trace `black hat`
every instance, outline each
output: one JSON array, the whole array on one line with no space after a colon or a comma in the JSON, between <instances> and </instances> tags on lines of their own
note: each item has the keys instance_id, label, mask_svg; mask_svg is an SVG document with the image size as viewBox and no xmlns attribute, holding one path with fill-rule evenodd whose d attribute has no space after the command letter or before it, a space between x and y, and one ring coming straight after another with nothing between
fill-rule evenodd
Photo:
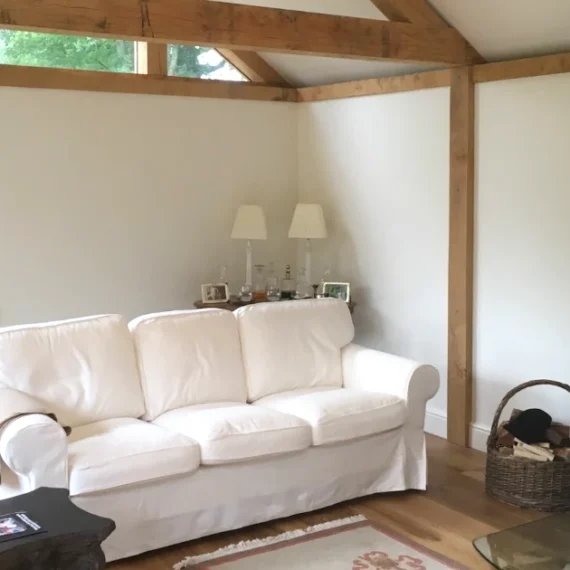
<instances>
[{"instance_id":1,"label":"black hat","mask_svg":"<svg viewBox=\"0 0 570 570\"><path fill-rule=\"evenodd\" d=\"M542 410L538 409L530 409L522 412L508 423L505 427L514 437L528 444L540 443L546 441L546 432L552 423L552 417Z\"/></svg>"}]
</instances>

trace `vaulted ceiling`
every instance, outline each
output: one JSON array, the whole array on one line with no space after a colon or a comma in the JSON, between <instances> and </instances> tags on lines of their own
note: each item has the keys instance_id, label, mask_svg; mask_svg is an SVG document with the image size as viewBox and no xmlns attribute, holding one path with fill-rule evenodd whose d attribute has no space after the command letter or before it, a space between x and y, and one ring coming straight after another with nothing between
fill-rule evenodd
<instances>
[{"instance_id":1,"label":"vaulted ceiling","mask_svg":"<svg viewBox=\"0 0 570 570\"><path fill-rule=\"evenodd\" d=\"M464 0L430 0L430 4L454 27L490 62L565 51L570 51L570 0ZM437 66L314 57L309 56L261 53L262 57L293 85L313 85L400 74L432 69ZM223 0L235 3L375 19L386 19L371 0Z\"/></svg>"}]
</instances>

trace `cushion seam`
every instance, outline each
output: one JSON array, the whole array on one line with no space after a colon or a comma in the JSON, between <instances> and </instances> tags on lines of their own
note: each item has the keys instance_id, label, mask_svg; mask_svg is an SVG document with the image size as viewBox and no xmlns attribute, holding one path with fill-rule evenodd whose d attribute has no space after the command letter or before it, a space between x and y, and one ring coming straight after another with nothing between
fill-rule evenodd
<instances>
[{"instance_id":1,"label":"cushion seam","mask_svg":"<svg viewBox=\"0 0 570 570\"><path fill-rule=\"evenodd\" d=\"M155 454L159 453L163 451L168 451L186 448L194 448L199 447L198 443L194 441L188 444L159 449L152 450L126 455L109 460L103 463L99 463L85 467L80 467L72 468L72 470L83 471L89 470L93 467L99 467L103 466L108 465L113 462L124 459L128 459L142 456L150 454ZM73 450L70 450L69 456L73 453Z\"/></svg>"},{"instance_id":2,"label":"cushion seam","mask_svg":"<svg viewBox=\"0 0 570 570\"><path fill-rule=\"evenodd\" d=\"M310 429L310 425L308 424L303 425L260 431L256 431L247 433L233 434L215 438L203 438L204 441L213 442L225 440L243 436L252 436L257 434L274 433L296 429ZM184 432L184 434L191 438L195 438L200 436L193 435L189 432ZM197 438L196 441L201 442Z\"/></svg>"},{"instance_id":3,"label":"cushion seam","mask_svg":"<svg viewBox=\"0 0 570 570\"><path fill-rule=\"evenodd\" d=\"M121 488L132 485L154 481L182 474L189 474L194 472L198 470L200 466L199 462L197 467L191 470L187 470L175 471L167 474L161 475L148 479L143 479L122 484L105 487L100 487L91 489L88 491L81 492L71 496L71 497L80 496L83 494L97 493L98 492Z\"/></svg>"}]
</instances>

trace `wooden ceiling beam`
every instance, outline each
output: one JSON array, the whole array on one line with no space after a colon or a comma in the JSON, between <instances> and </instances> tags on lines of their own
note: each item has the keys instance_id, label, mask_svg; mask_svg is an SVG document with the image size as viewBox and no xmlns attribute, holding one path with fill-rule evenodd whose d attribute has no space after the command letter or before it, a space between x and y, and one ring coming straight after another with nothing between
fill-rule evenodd
<instances>
[{"instance_id":1,"label":"wooden ceiling beam","mask_svg":"<svg viewBox=\"0 0 570 570\"><path fill-rule=\"evenodd\" d=\"M0 87L12 87L85 91L179 96L296 103L298 94L295 89L284 88L237 81L224 81L136 74L32 67L4 65L0 65Z\"/></svg>"},{"instance_id":2,"label":"wooden ceiling beam","mask_svg":"<svg viewBox=\"0 0 570 570\"><path fill-rule=\"evenodd\" d=\"M449 24L440 16L438 12L427 3L426 0L370 0L390 21L401 22L407 22L429 26L449 27Z\"/></svg>"},{"instance_id":3,"label":"wooden ceiling beam","mask_svg":"<svg viewBox=\"0 0 570 570\"><path fill-rule=\"evenodd\" d=\"M412 74L355 81L319 86L306 87L298 89L298 102L312 102L333 100L412 91L437 88L450 86L450 69L444 69Z\"/></svg>"},{"instance_id":4,"label":"wooden ceiling beam","mask_svg":"<svg viewBox=\"0 0 570 570\"><path fill-rule=\"evenodd\" d=\"M0 0L0 28L83 35L165 43L199 45L250 51L267 51L360 59L409 61L458 65L470 65L474 62L467 43L458 32L451 28L418 26L414 24L345 17L202 0L109 0L89 3L82 0Z\"/></svg>"},{"instance_id":5,"label":"wooden ceiling beam","mask_svg":"<svg viewBox=\"0 0 570 570\"><path fill-rule=\"evenodd\" d=\"M450 28L449 23L425 0L370 0L384 15L389 20L394 22L411 23L418 25L432 26L444 28ZM474 63L482 64L486 60L465 40L468 46L470 57Z\"/></svg>"},{"instance_id":6,"label":"wooden ceiling beam","mask_svg":"<svg viewBox=\"0 0 570 570\"><path fill-rule=\"evenodd\" d=\"M234 50L222 49L217 50L225 59L246 77L250 81L280 86L290 87L290 84L270 65L258 54L252 51Z\"/></svg>"}]
</instances>

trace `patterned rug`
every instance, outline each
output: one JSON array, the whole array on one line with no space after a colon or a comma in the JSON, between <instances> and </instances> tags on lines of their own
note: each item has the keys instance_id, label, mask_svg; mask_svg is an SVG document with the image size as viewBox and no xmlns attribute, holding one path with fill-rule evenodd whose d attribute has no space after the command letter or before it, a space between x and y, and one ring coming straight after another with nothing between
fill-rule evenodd
<instances>
[{"instance_id":1,"label":"patterned rug","mask_svg":"<svg viewBox=\"0 0 570 570\"><path fill-rule=\"evenodd\" d=\"M464 567L369 521L365 517L358 516L308 528L304 530L291 532L267 539L250 541L227 547L211 554L187 558L174 566L174 570L189 568L204 570L296 570L443 570L451 568L457 570L466 570Z\"/></svg>"}]
</instances>

